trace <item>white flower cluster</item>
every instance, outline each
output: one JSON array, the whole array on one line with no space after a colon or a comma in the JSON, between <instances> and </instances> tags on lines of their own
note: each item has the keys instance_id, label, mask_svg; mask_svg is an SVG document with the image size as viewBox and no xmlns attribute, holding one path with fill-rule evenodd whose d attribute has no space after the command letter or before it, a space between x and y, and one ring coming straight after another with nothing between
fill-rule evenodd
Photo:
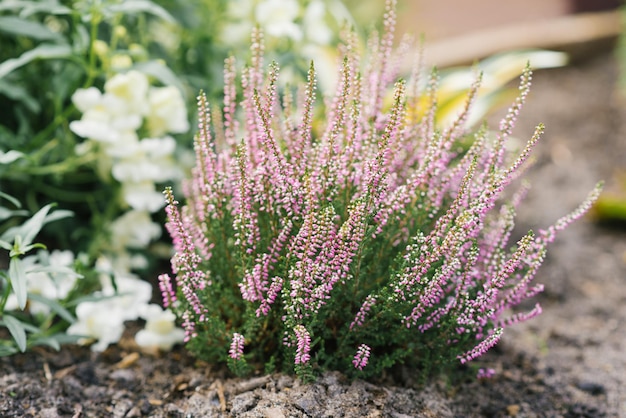
<instances>
[{"instance_id":1,"label":"white flower cluster","mask_svg":"<svg viewBox=\"0 0 626 418\"><path fill-rule=\"evenodd\" d=\"M51 301L56 301L65 299L74 287L77 281L81 276L74 271L71 267L74 261L74 256L71 251L59 251L57 250L50 252L42 250L36 254L27 256L22 259L22 263L26 278L26 288L29 295L39 295ZM31 313L45 315L49 314L51 309L49 305L38 301L30 300L28 305ZM11 293L8 298L5 307L6 311L18 309L18 301L15 293Z\"/></svg>"},{"instance_id":2,"label":"white flower cluster","mask_svg":"<svg viewBox=\"0 0 626 418\"><path fill-rule=\"evenodd\" d=\"M102 290L92 295L94 300L79 303L76 308L77 321L67 329L67 334L81 336L80 343L96 342L90 347L95 351L104 351L109 345L119 342L124 330L124 322L143 318L146 322L145 328L136 334L135 339L139 346L149 351L160 350L170 350L174 345L184 340L184 330L175 326L176 317L169 309L165 310L156 304L149 304L152 292L152 286L131 273L115 273L111 264L103 257L96 267L99 271ZM49 301L58 302L67 298L81 276L72 268L75 257L71 251L51 251L41 250L37 254L24 257L22 261L26 278L26 287L29 295L39 295ZM30 299L28 303L28 310L35 315L48 315L51 311L50 304L37 300ZM18 310L18 301L15 294L11 292L4 307L7 311ZM115 290L111 278L115 276Z\"/></svg>"},{"instance_id":3,"label":"white flower cluster","mask_svg":"<svg viewBox=\"0 0 626 418\"><path fill-rule=\"evenodd\" d=\"M135 275L127 272L114 272L112 264L104 258L100 258L97 268L100 273L100 279L102 290L96 293L94 301L86 301L79 304L76 310L77 322L68 327L67 334L84 337L78 342L85 343L96 341L90 348L94 351L103 351L111 344L117 343L123 335L125 321L136 320L140 318L146 320L145 328L136 334L135 339L138 345L148 350L170 350L174 345L183 341L184 333L182 329L175 326L175 315L169 310L165 310L156 304L149 304L152 292L152 286ZM111 278L114 277L115 287Z\"/></svg>"},{"instance_id":4,"label":"white flower cluster","mask_svg":"<svg viewBox=\"0 0 626 418\"><path fill-rule=\"evenodd\" d=\"M114 76L105 83L103 92L94 87L77 90L72 97L73 103L83 114L80 120L71 122L69 127L76 135L89 139L78 146L77 153L83 153L96 150L98 154L98 170L101 176L106 178L111 176L120 183L123 203L131 209L113 223L112 230L116 245L121 248L144 248L153 240L159 237L161 230L159 225L151 221L150 215L163 207L164 199L156 184L181 178L182 171L173 158L176 145L175 140L167 134L183 133L190 130L185 103L178 89L172 86L162 87L151 87L147 76L140 72L132 70ZM141 132L146 137L140 137Z\"/></svg>"},{"instance_id":5,"label":"white flower cluster","mask_svg":"<svg viewBox=\"0 0 626 418\"><path fill-rule=\"evenodd\" d=\"M334 81L336 64L336 52L332 44L336 29L340 28L347 22L352 23L352 16L340 0L241 0L228 2L227 19L221 34L222 42L227 45L248 45L254 24L258 24L266 36L266 41L271 49L276 49L285 39L295 43L300 54L308 60L314 60L319 70L318 78L322 85L329 85Z\"/></svg>"},{"instance_id":6,"label":"white flower cluster","mask_svg":"<svg viewBox=\"0 0 626 418\"><path fill-rule=\"evenodd\" d=\"M157 184L180 179L183 173L174 158L176 143L170 134L186 133L189 129L186 106L179 90L173 86L159 87L151 86L147 76L139 71L131 70L114 76L105 83L103 92L94 87L77 90L72 97L73 104L83 113L81 119L70 123L70 130L87 140L77 146L77 153L97 152L98 173L105 181L112 178L120 183L120 209L129 208L109 225L111 254L101 256L96 268L100 275L102 290L95 295L98 299L80 303L76 310L78 321L69 327L68 334L82 336L82 342L96 341L92 346L93 351L101 351L120 340L124 330L124 322L141 318L147 321L146 328L137 334L137 343L144 348L169 350L174 344L182 341L185 332L175 326L175 317L171 312L149 303L152 293L152 286L130 272L135 268L145 267L146 260L141 256L131 256L128 249L144 249L162 233L160 225L152 221L151 215L164 207L164 198Z\"/></svg>"}]
</instances>

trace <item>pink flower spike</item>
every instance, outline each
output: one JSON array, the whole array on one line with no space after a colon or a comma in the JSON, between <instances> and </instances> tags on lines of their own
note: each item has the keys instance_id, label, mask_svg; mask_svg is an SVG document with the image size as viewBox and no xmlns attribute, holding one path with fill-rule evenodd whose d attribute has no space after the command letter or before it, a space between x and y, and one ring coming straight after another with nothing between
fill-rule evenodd
<instances>
[{"instance_id":1,"label":"pink flower spike","mask_svg":"<svg viewBox=\"0 0 626 418\"><path fill-rule=\"evenodd\" d=\"M238 333L233 333L233 337L229 351L229 355L231 359L238 360L243 357L243 353L245 342L244 336Z\"/></svg>"},{"instance_id":2,"label":"pink flower spike","mask_svg":"<svg viewBox=\"0 0 626 418\"><path fill-rule=\"evenodd\" d=\"M356 354L352 362L355 368L362 370L367 365L371 352L371 348L365 344L361 344L358 349Z\"/></svg>"},{"instance_id":3,"label":"pink flower spike","mask_svg":"<svg viewBox=\"0 0 626 418\"><path fill-rule=\"evenodd\" d=\"M310 355L309 355L311 339L309 333L304 326L298 325L293 329L296 335L297 341L297 347L295 360L295 364L306 364L310 359Z\"/></svg>"}]
</instances>

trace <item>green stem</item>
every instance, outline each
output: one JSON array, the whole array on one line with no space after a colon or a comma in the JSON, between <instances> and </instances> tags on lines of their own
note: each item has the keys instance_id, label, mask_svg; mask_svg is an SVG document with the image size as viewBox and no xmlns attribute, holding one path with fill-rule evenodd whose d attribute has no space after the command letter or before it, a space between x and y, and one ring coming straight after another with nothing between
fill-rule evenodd
<instances>
[{"instance_id":1,"label":"green stem","mask_svg":"<svg viewBox=\"0 0 626 418\"><path fill-rule=\"evenodd\" d=\"M97 159L97 155L91 153L75 158L69 159L55 163L40 167L31 166L23 170L27 174L40 176L44 175L61 174L69 172L76 168L94 161Z\"/></svg>"},{"instance_id":2,"label":"green stem","mask_svg":"<svg viewBox=\"0 0 626 418\"><path fill-rule=\"evenodd\" d=\"M0 300L0 313L4 313L4 308L8 299L9 295L11 291L11 283L7 274L3 272L0 272L0 275L4 277L6 282L6 286L3 293L2 297Z\"/></svg>"},{"instance_id":3,"label":"green stem","mask_svg":"<svg viewBox=\"0 0 626 418\"><path fill-rule=\"evenodd\" d=\"M97 37L98 29L101 19L100 11L94 7L92 10L92 16L90 31L90 37L89 64L87 74L87 78L83 86L85 88L90 87L93 83L96 77L97 72L96 67L96 59L95 42L97 41Z\"/></svg>"}]
</instances>

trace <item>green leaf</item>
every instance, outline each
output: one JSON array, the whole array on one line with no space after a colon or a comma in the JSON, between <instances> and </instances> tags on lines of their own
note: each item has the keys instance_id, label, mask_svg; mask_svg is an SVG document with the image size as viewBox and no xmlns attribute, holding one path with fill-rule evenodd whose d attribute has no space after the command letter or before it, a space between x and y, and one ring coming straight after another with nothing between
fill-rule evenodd
<instances>
[{"instance_id":1,"label":"green leaf","mask_svg":"<svg viewBox=\"0 0 626 418\"><path fill-rule=\"evenodd\" d=\"M22 323L17 319L9 315L4 314L2 321L9 331L19 348L22 353L26 350L26 331Z\"/></svg>"},{"instance_id":2,"label":"green leaf","mask_svg":"<svg viewBox=\"0 0 626 418\"><path fill-rule=\"evenodd\" d=\"M21 205L18 199L17 199L12 196L0 191L0 198L3 198L7 200L13 204L16 208L21 208Z\"/></svg>"},{"instance_id":3,"label":"green leaf","mask_svg":"<svg viewBox=\"0 0 626 418\"><path fill-rule=\"evenodd\" d=\"M15 346L0 345L0 357L5 357L13 355L19 352L18 351L18 350L13 347Z\"/></svg>"},{"instance_id":4,"label":"green leaf","mask_svg":"<svg viewBox=\"0 0 626 418\"><path fill-rule=\"evenodd\" d=\"M57 15L68 14L72 12L71 9L58 3L58 1L43 1L39 0L35 1L17 0L12 1L3 1L0 5L0 11L11 10L20 10L19 14L22 18L38 12L43 12L49 14L53 14Z\"/></svg>"},{"instance_id":5,"label":"green leaf","mask_svg":"<svg viewBox=\"0 0 626 418\"><path fill-rule=\"evenodd\" d=\"M27 216L28 212L24 210L11 210L7 208L3 207L0 206L0 222L15 216Z\"/></svg>"},{"instance_id":6,"label":"green leaf","mask_svg":"<svg viewBox=\"0 0 626 418\"><path fill-rule=\"evenodd\" d=\"M52 40L61 40L63 36L50 30L49 28L42 24L34 21L28 20L13 16L0 16L0 31L8 33L12 35L23 36L43 41Z\"/></svg>"},{"instance_id":7,"label":"green leaf","mask_svg":"<svg viewBox=\"0 0 626 418\"><path fill-rule=\"evenodd\" d=\"M17 299L19 308L23 310L26 306L27 296L26 280L27 280L26 274L20 259L16 257L12 257L9 264L9 279L14 292L15 292Z\"/></svg>"},{"instance_id":8,"label":"green leaf","mask_svg":"<svg viewBox=\"0 0 626 418\"><path fill-rule=\"evenodd\" d=\"M41 109L40 103L29 93L25 87L12 83L0 79L0 94L4 94L6 96L11 99L22 103L30 112L35 113L39 113ZM0 163L5 163L4 161L0 161Z\"/></svg>"},{"instance_id":9,"label":"green leaf","mask_svg":"<svg viewBox=\"0 0 626 418\"><path fill-rule=\"evenodd\" d=\"M29 246L33 241L36 236L40 231L44 224L48 213L52 206L52 204L48 204L42 208L23 224L20 228L20 234L22 237L22 246Z\"/></svg>"},{"instance_id":10,"label":"green leaf","mask_svg":"<svg viewBox=\"0 0 626 418\"><path fill-rule=\"evenodd\" d=\"M55 211L47 215L43 223L45 224L62 219L69 218L67 217L71 217L75 214L71 211L69 210L55 210Z\"/></svg>"},{"instance_id":11,"label":"green leaf","mask_svg":"<svg viewBox=\"0 0 626 418\"><path fill-rule=\"evenodd\" d=\"M63 319L71 324L75 322L76 320L68 310L64 308L61 304L54 300L45 297L39 294L33 293L29 293L28 298L33 301L39 302L46 305L53 311L59 315Z\"/></svg>"},{"instance_id":12,"label":"green leaf","mask_svg":"<svg viewBox=\"0 0 626 418\"><path fill-rule=\"evenodd\" d=\"M114 4L107 7L108 10L114 13L132 14L139 13L146 13L154 15L170 23L175 23L176 21L169 12L162 7L148 0L127 0L118 4Z\"/></svg>"},{"instance_id":13,"label":"green leaf","mask_svg":"<svg viewBox=\"0 0 626 418\"><path fill-rule=\"evenodd\" d=\"M44 345L50 347L56 351L60 351L61 347L60 343L55 338L49 337L45 337L47 338L41 338L33 339L32 338L30 342L31 346Z\"/></svg>"},{"instance_id":14,"label":"green leaf","mask_svg":"<svg viewBox=\"0 0 626 418\"><path fill-rule=\"evenodd\" d=\"M55 1L54 2L48 1L30 1L22 3L29 3L28 5L24 6L20 14L21 17L27 17L34 14L39 13L44 13L54 15L67 15L72 13L72 9L62 5Z\"/></svg>"},{"instance_id":15,"label":"green leaf","mask_svg":"<svg viewBox=\"0 0 626 418\"><path fill-rule=\"evenodd\" d=\"M73 344L78 342L82 337L74 335L68 335L63 333L59 333L51 336L47 336L43 337L40 336L32 337L29 342L30 346L41 345L45 345L50 347L58 351L60 350L62 344Z\"/></svg>"},{"instance_id":16,"label":"green leaf","mask_svg":"<svg viewBox=\"0 0 626 418\"><path fill-rule=\"evenodd\" d=\"M18 68L38 59L56 59L71 56L72 50L69 45L43 44L23 53L20 57L7 60L0 64L0 79Z\"/></svg>"}]
</instances>

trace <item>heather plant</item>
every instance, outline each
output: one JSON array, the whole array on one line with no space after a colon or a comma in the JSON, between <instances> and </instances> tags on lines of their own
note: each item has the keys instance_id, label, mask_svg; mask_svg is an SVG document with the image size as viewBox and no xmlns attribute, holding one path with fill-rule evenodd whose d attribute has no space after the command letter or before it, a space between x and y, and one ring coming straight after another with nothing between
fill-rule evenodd
<instances>
[{"instance_id":1,"label":"heather plant","mask_svg":"<svg viewBox=\"0 0 626 418\"><path fill-rule=\"evenodd\" d=\"M522 305L544 289L533 280L556 233L584 214L601 190L597 186L577 209L546 229L513 240L514 215L528 187L519 179L544 128L540 124L524 147L515 154L507 152L515 121L528 95L532 71L526 66L519 84L519 94L494 132L484 125L472 133L465 127L482 80L479 74L470 88L465 107L449 125L437 127L437 71L421 84L419 66L408 81L396 80L399 58L393 48L394 2L388 1L383 34L369 41L369 58L359 56L353 43L346 43L336 91L326 100L325 114L321 115L313 63L308 74L308 83L294 95L292 90L278 91L279 67L273 62L264 75L262 35L255 34L251 62L242 72L240 96L236 90L234 60L226 61L223 116L212 118L206 96L199 96L199 131L195 140L196 165L184 188L186 204L180 207L171 189L166 189L168 228L176 251L171 261L174 275L159 276L164 303L181 318L188 349L206 361L227 363L236 374L256 369L293 371L304 379L321 370L334 369L358 376L375 376L399 363L416 368L425 376L475 360L499 342L505 328L538 315L542 307ZM389 106L385 100L391 82L393 94ZM491 374L482 369L481 378Z\"/></svg>"}]
</instances>

